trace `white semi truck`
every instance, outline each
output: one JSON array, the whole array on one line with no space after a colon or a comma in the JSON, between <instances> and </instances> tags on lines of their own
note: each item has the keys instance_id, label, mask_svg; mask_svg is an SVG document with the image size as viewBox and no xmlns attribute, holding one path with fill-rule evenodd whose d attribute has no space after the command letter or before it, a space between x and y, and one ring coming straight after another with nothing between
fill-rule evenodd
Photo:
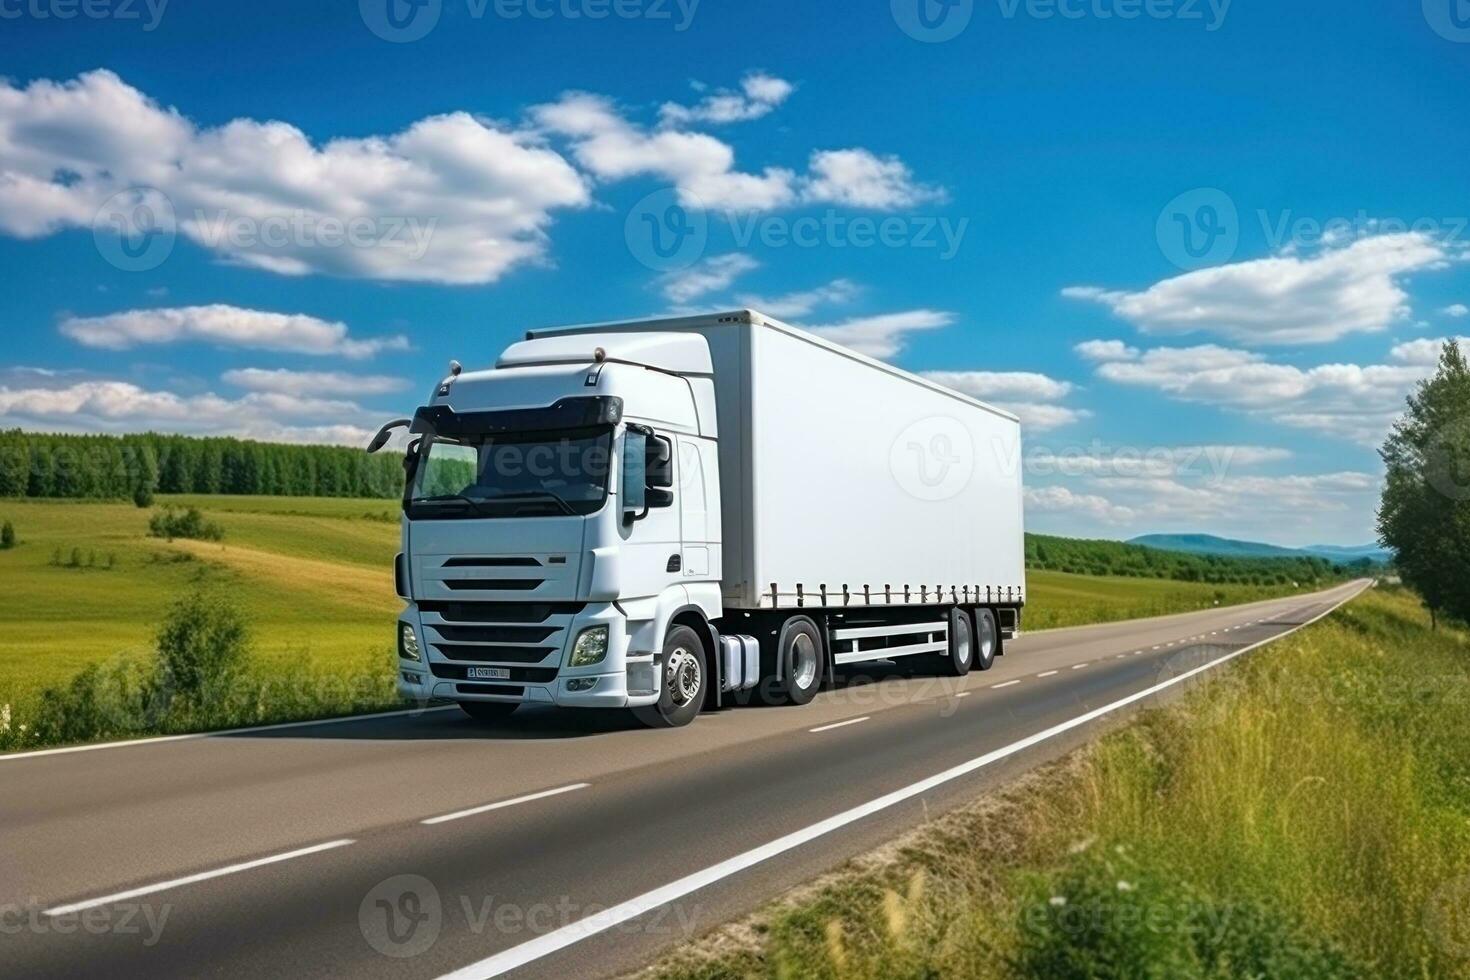
<instances>
[{"instance_id":1,"label":"white semi truck","mask_svg":"<svg viewBox=\"0 0 1470 980\"><path fill-rule=\"evenodd\" d=\"M402 426L410 428L396 590L407 603L398 623L398 690L408 699L454 701L476 719L501 719L524 703L631 710L651 726L683 726L700 712L749 698L804 705L837 673L858 663L897 659L953 676L988 667L1019 628L1025 597L1019 423L1013 415L754 312L736 312L536 330L505 350L491 370L462 372L456 363L412 419L391 421L369 446L375 452Z\"/></svg>"}]
</instances>

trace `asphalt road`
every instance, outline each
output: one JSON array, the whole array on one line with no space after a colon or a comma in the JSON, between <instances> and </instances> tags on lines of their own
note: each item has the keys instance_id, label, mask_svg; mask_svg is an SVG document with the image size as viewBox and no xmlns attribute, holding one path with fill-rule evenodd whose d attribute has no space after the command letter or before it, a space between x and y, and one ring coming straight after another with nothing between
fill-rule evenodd
<instances>
[{"instance_id":1,"label":"asphalt road","mask_svg":"<svg viewBox=\"0 0 1470 980\"><path fill-rule=\"evenodd\" d=\"M1317 594L1148 620L1037 633L1014 641L993 669L960 679L918 678L897 670L830 689L805 708L742 708L704 715L686 730L649 732L608 717L525 710L500 728L478 727L455 709L0 759L0 976L220 976L584 977L618 974L899 833L931 815L1068 750L1141 707L1217 675L1213 664L1316 619L1368 585L1357 581Z\"/></svg>"}]
</instances>

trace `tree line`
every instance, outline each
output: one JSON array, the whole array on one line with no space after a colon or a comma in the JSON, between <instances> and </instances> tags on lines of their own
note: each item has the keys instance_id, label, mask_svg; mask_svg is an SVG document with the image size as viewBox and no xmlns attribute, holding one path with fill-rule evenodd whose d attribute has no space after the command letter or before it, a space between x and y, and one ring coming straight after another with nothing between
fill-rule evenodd
<instances>
[{"instance_id":1,"label":"tree line","mask_svg":"<svg viewBox=\"0 0 1470 980\"><path fill-rule=\"evenodd\" d=\"M145 506L155 493L396 498L401 494L404 480L400 457L394 454L371 455L349 447L281 444L222 437L195 437L152 433L119 435L78 435L33 433L17 429L0 432L0 497L99 499L131 499Z\"/></svg>"},{"instance_id":2,"label":"tree line","mask_svg":"<svg viewBox=\"0 0 1470 980\"><path fill-rule=\"evenodd\" d=\"M1140 577L1215 584L1274 585L1296 584L1306 586L1344 579L1363 572L1368 562L1344 564L1313 556L1252 558L1184 553L1113 541L1077 539L1029 534L1025 538L1026 564L1029 569L1099 576Z\"/></svg>"}]
</instances>

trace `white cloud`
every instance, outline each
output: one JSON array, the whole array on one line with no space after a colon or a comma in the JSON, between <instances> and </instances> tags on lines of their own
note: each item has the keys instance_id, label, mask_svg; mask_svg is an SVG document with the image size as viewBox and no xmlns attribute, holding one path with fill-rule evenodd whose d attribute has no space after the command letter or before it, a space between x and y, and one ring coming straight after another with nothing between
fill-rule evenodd
<instances>
[{"instance_id":1,"label":"white cloud","mask_svg":"<svg viewBox=\"0 0 1470 980\"><path fill-rule=\"evenodd\" d=\"M1026 487L1023 491L1025 511L1029 515L1036 513L1051 514L1063 513L1081 516L1091 520L1113 525L1131 521L1135 516L1134 510L1126 506L1118 505L1100 495L1075 493L1062 486Z\"/></svg>"},{"instance_id":2,"label":"white cloud","mask_svg":"<svg viewBox=\"0 0 1470 980\"><path fill-rule=\"evenodd\" d=\"M1442 338L1431 339L1423 338L1395 345L1390 352L1390 359L1401 363L1422 366L1432 369L1437 366L1444 345L1450 338ZM1458 337L1457 339L1462 351L1470 351L1470 337Z\"/></svg>"},{"instance_id":3,"label":"white cloud","mask_svg":"<svg viewBox=\"0 0 1470 980\"><path fill-rule=\"evenodd\" d=\"M660 287L665 297L674 303L683 304L691 302L710 293L725 290L740 276L759 267L759 262L743 253L729 253L703 259L688 267L664 273L659 279Z\"/></svg>"},{"instance_id":4,"label":"white cloud","mask_svg":"<svg viewBox=\"0 0 1470 980\"><path fill-rule=\"evenodd\" d=\"M1438 267L1448 259L1443 246L1421 233L1395 233L1360 239L1345 247L1325 251L1313 257L1281 256L1198 270L1159 282L1140 293L1091 287L1066 287L1063 296L1099 302L1147 334L1182 334L1206 330L1243 343L1276 344L1325 343L1350 334L1382 331L1409 312L1408 298L1399 281L1409 273Z\"/></svg>"},{"instance_id":5,"label":"white cloud","mask_svg":"<svg viewBox=\"0 0 1470 980\"><path fill-rule=\"evenodd\" d=\"M813 289L793 292L770 297L762 297L748 294L739 298L740 305L757 310L778 319L790 319L805 316L824 306L845 304L852 301L862 292L858 284L846 279L838 279Z\"/></svg>"},{"instance_id":6,"label":"white cloud","mask_svg":"<svg viewBox=\"0 0 1470 980\"><path fill-rule=\"evenodd\" d=\"M1100 446L1054 450L1042 446L1027 453L1025 459L1027 475L1040 478L1061 477L1187 478L1218 482L1238 476L1239 469L1288 460L1293 456L1289 450L1264 446L1207 444L1201 445L1105 448Z\"/></svg>"},{"instance_id":7,"label":"white cloud","mask_svg":"<svg viewBox=\"0 0 1470 980\"><path fill-rule=\"evenodd\" d=\"M286 274L322 273L387 280L475 283L493 282L513 267L542 258L553 211L589 205L587 181L560 155L526 132L511 131L461 111L422 119L396 134L333 139L316 146L300 129L283 122L238 119L216 128L199 127L173 109L161 106L108 71L97 70L63 83L40 79L22 90L0 80L0 230L26 238L90 224L103 201L117 191L140 185L159 189L171 201L181 234L233 262Z\"/></svg>"},{"instance_id":8,"label":"white cloud","mask_svg":"<svg viewBox=\"0 0 1470 980\"><path fill-rule=\"evenodd\" d=\"M546 260L554 215L592 205L591 184L652 175L673 184L687 205L733 212L765 211L808 201L886 209L933 198L940 192L914 183L904 162L859 148L812 153L810 177L780 166L737 171L732 147L707 133L687 131L684 124L756 118L788 98L791 83L760 71L745 76L740 91L713 95L693 107L666 107L663 127L631 123L607 97L575 92L529 110L530 123L512 126L461 111L422 118L396 133L314 140L288 122L240 118L218 126L201 126L173 108L164 107L105 69L64 81L38 80L22 88L0 79L0 232L28 238L98 223L109 234L99 208L121 191L146 195L167 230L171 208L180 234L225 261L288 275L317 273L379 280L474 284L495 282L514 268Z\"/></svg>"},{"instance_id":9,"label":"white cloud","mask_svg":"<svg viewBox=\"0 0 1470 980\"><path fill-rule=\"evenodd\" d=\"M1023 430L1045 431L1075 422L1090 415L1088 411L1054 403L1069 395L1074 387L1070 382L1058 380L1040 373L936 370L921 373L927 379L1016 414L1021 419Z\"/></svg>"},{"instance_id":10,"label":"white cloud","mask_svg":"<svg viewBox=\"0 0 1470 980\"><path fill-rule=\"evenodd\" d=\"M247 309L221 304L202 306L133 310L95 317L70 317L60 322L60 332L87 346L120 351L140 346L189 341L209 342L221 346L279 351L316 355L336 355L355 359L369 357L381 351L408 349L407 339L399 335L365 340L350 337L347 325L302 314L286 314Z\"/></svg>"},{"instance_id":11,"label":"white cloud","mask_svg":"<svg viewBox=\"0 0 1470 980\"><path fill-rule=\"evenodd\" d=\"M666 126L685 126L694 122L721 124L754 120L767 115L787 99L795 89L790 82L763 72L751 72L742 79L740 91L721 90L704 98L696 105L691 107L669 102L660 108L660 122Z\"/></svg>"},{"instance_id":12,"label":"white cloud","mask_svg":"<svg viewBox=\"0 0 1470 980\"><path fill-rule=\"evenodd\" d=\"M580 165L602 180L619 180L640 175L654 175L674 184L686 206L739 211L764 210L785 206L796 201L795 176L789 169L769 168L759 175L734 171L734 151L730 146L707 134L670 130L649 131L624 118L610 99L586 92L568 92L555 102L532 107L532 117L545 131L571 140L573 155Z\"/></svg>"},{"instance_id":13,"label":"white cloud","mask_svg":"<svg viewBox=\"0 0 1470 980\"><path fill-rule=\"evenodd\" d=\"M1441 312L1448 316L1455 318L1461 318L1470 315L1470 307L1462 303L1456 303L1444 308Z\"/></svg>"},{"instance_id":14,"label":"white cloud","mask_svg":"<svg viewBox=\"0 0 1470 980\"><path fill-rule=\"evenodd\" d=\"M1139 350L1119 340L1106 340L1096 339L1083 342L1074 346L1074 351L1086 360L1095 361L1115 361L1136 359L1139 355Z\"/></svg>"},{"instance_id":15,"label":"white cloud","mask_svg":"<svg viewBox=\"0 0 1470 980\"><path fill-rule=\"evenodd\" d=\"M882 359L890 358L901 352L909 333L940 328L951 324L955 318L952 313L929 309L917 309L907 311L854 318L834 324L806 327L809 332L872 357Z\"/></svg>"},{"instance_id":16,"label":"white cloud","mask_svg":"<svg viewBox=\"0 0 1470 980\"><path fill-rule=\"evenodd\" d=\"M296 396L313 396L334 395L356 397L385 394L405 390L410 384L402 378L379 375L361 375L337 372L298 371L283 369L244 368L226 371L221 377L225 382L250 391L265 392Z\"/></svg>"},{"instance_id":17,"label":"white cloud","mask_svg":"<svg viewBox=\"0 0 1470 980\"><path fill-rule=\"evenodd\" d=\"M1187 348L1155 348L1142 353L1138 360L1104 362L1095 369L1098 376L1108 381L1158 391L1182 401L1207 404L1246 412L1271 421L1335 436L1373 447L1384 438L1414 383L1432 373L1432 364L1408 363L1385 365L1325 364L1305 369L1268 361L1260 354L1211 345ZM1413 344L1395 348L1397 360L1410 361Z\"/></svg>"},{"instance_id":18,"label":"white cloud","mask_svg":"<svg viewBox=\"0 0 1470 980\"><path fill-rule=\"evenodd\" d=\"M895 156L879 157L866 149L853 148L814 152L809 162L810 175L805 183L804 196L808 201L879 210L891 210L928 202L942 201L946 196L942 189L916 183L907 165Z\"/></svg>"},{"instance_id":19,"label":"white cloud","mask_svg":"<svg viewBox=\"0 0 1470 980\"><path fill-rule=\"evenodd\" d=\"M20 388L0 387L0 425L47 431L118 432L154 431L201 435L229 435L273 441L308 443L323 442L363 446L385 415L365 410L350 400L304 398L272 392L253 392L235 400L208 393L184 396L170 391L149 390L125 381L87 380L59 386Z\"/></svg>"}]
</instances>

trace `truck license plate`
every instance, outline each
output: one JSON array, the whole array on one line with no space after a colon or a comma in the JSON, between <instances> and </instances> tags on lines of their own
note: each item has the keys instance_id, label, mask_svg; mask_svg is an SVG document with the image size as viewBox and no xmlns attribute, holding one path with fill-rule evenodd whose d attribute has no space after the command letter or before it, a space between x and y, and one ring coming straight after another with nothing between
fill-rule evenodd
<instances>
[{"instance_id":1,"label":"truck license plate","mask_svg":"<svg viewBox=\"0 0 1470 980\"><path fill-rule=\"evenodd\" d=\"M476 680L510 680L510 672L508 668L496 667L468 667L467 672L467 679Z\"/></svg>"}]
</instances>

